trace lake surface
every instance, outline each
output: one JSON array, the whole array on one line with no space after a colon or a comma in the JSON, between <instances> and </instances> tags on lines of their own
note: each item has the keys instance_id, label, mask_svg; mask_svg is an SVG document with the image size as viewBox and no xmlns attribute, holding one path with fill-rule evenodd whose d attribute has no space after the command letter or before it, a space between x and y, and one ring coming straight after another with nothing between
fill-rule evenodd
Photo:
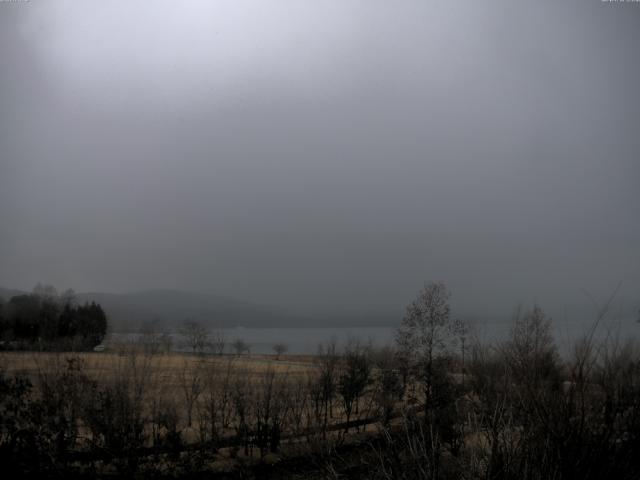
<instances>
[{"instance_id":1,"label":"lake surface","mask_svg":"<svg viewBox=\"0 0 640 480\"><path fill-rule=\"evenodd\" d=\"M397 326L389 327L302 328L246 328L222 329L226 344L225 351L229 353L233 351L231 344L239 339L247 343L254 354L272 354L274 344L282 343L287 346L287 353L296 354L312 354L317 353L319 345L334 341L340 351L351 339L377 347L393 345ZM596 339L640 339L640 324L634 319L627 318L602 321L594 335ZM563 354L571 353L576 340L583 337L589 332L592 322L561 322L553 322L553 332L559 351ZM510 321L494 322L477 322L472 325L471 337L476 338L485 344L507 339L512 325ZM174 351L189 351L182 334L171 333ZM110 335L112 341L136 340L137 334L119 334L115 333Z\"/></svg>"},{"instance_id":2,"label":"lake surface","mask_svg":"<svg viewBox=\"0 0 640 480\"><path fill-rule=\"evenodd\" d=\"M327 344L334 341L340 351L350 341L356 340L362 343L370 344L375 347L382 347L393 344L396 327L324 328L241 328L223 329L219 330L223 335L226 343L225 352L233 353L232 343L239 339L249 345L251 353L258 354L272 354L274 345L283 343L287 348L287 353L294 354L316 354L320 344ZM173 351L189 351L184 336L178 333L171 333ZM140 336L136 334L124 334L112 333L108 341L120 342L127 341L134 341Z\"/></svg>"}]
</instances>

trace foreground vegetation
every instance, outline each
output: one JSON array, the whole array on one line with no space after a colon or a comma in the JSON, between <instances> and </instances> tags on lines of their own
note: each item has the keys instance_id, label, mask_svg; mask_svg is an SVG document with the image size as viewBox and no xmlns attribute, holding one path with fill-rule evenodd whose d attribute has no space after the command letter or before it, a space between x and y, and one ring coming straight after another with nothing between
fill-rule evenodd
<instances>
[{"instance_id":1,"label":"foreground vegetation","mask_svg":"<svg viewBox=\"0 0 640 480\"><path fill-rule=\"evenodd\" d=\"M604 310L584 340L577 343L570 358L559 358L550 331L550 321L540 309L517 313L509 340L497 345L483 345L473 339L464 324L450 319L447 290L441 283L427 286L407 311L394 349L376 350L353 341L340 353L333 344L323 345L314 357L183 354L161 354L142 345L129 345L112 352L85 354L6 352L0 358L0 461L12 474L39 476L133 476L241 478L355 478L404 479L561 479L640 478L640 351L636 344L609 341L596 345L592 339Z\"/></svg>"}]
</instances>

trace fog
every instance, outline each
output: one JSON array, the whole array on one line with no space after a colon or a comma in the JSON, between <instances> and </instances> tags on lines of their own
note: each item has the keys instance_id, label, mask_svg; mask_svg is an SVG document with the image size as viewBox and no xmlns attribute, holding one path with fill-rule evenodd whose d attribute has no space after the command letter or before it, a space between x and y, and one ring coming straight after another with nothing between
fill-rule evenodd
<instances>
[{"instance_id":1,"label":"fog","mask_svg":"<svg viewBox=\"0 0 640 480\"><path fill-rule=\"evenodd\" d=\"M538 302L556 315L592 307L587 294L602 301L620 284L615 307L631 318L640 307L640 61L640 4L587 1L293 1L132 1L90 2L0 2L0 286L29 289L38 281L83 291L125 292L157 287L207 292L303 311L400 311L427 281L442 280L450 287L457 310L479 316L511 311L517 302Z\"/></svg>"}]
</instances>

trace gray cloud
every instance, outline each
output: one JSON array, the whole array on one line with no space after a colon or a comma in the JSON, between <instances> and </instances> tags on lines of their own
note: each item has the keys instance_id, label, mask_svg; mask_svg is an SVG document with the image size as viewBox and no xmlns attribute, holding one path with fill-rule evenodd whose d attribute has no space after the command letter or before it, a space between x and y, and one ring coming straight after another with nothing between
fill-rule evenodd
<instances>
[{"instance_id":1,"label":"gray cloud","mask_svg":"<svg viewBox=\"0 0 640 480\"><path fill-rule=\"evenodd\" d=\"M582 301L582 287L604 296L621 280L627 307L636 309L640 284L640 140L636 132L640 124L639 69L636 48L640 35L640 6L591 2L272 2L33 2L0 4L1 78L0 99L0 284L28 288L39 280L82 290L124 291L155 286L209 291L302 309L400 309L427 279L448 281L462 310L482 313L509 310L516 301L537 299L556 308Z\"/></svg>"}]
</instances>

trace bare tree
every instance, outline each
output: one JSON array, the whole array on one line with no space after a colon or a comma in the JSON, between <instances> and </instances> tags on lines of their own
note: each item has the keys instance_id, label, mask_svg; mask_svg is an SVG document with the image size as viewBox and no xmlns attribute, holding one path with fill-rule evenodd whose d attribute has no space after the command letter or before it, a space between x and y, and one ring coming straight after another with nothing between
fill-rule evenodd
<instances>
[{"instance_id":1,"label":"bare tree","mask_svg":"<svg viewBox=\"0 0 640 480\"><path fill-rule=\"evenodd\" d=\"M282 343L278 343L273 346L273 350L276 354L277 355L277 359L279 360L281 355L282 355L288 351L288 347L286 344Z\"/></svg>"},{"instance_id":2,"label":"bare tree","mask_svg":"<svg viewBox=\"0 0 640 480\"><path fill-rule=\"evenodd\" d=\"M467 343L470 331L469 323L463 320L457 319L454 322L454 331L456 332L460 346L461 360L461 365L462 385L464 388L465 380L465 366Z\"/></svg>"},{"instance_id":3,"label":"bare tree","mask_svg":"<svg viewBox=\"0 0 640 480\"><path fill-rule=\"evenodd\" d=\"M208 332L206 327L198 321L190 319L186 319L183 323L180 333L184 336L184 340L187 346L191 349L192 353L202 353L208 344Z\"/></svg>"},{"instance_id":4,"label":"bare tree","mask_svg":"<svg viewBox=\"0 0 640 480\"><path fill-rule=\"evenodd\" d=\"M152 355L160 353L163 349L162 340L162 335L159 330L160 323L160 319L154 318L142 324L139 331L138 342L144 353Z\"/></svg>"},{"instance_id":5,"label":"bare tree","mask_svg":"<svg viewBox=\"0 0 640 480\"><path fill-rule=\"evenodd\" d=\"M245 455L249 455L249 450L251 446L251 429L250 425L253 412L252 408L253 404L251 397L251 387L246 377L242 375L235 376L232 388L231 400L234 408L233 421L233 426L236 432L236 437L240 446L244 448Z\"/></svg>"},{"instance_id":6,"label":"bare tree","mask_svg":"<svg viewBox=\"0 0 640 480\"><path fill-rule=\"evenodd\" d=\"M209 362L203 370L204 380L204 400L200 405L200 436L202 441L211 440L214 444L223 436L224 432L229 426L233 412L232 397L231 389L233 376L236 375L231 357L224 365L220 362Z\"/></svg>"},{"instance_id":7,"label":"bare tree","mask_svg":"<svg viewBox=\"0 0 640 480\"><path fill-rule=\"evenodd\" d=\"M204 378L202 366L198 364L194 366L188 361L186 359L180 373L180 385L184 394L187 417L187 426L192 427L193 409L204 390Z\"/></svg>"},{"instance_id":8,"label":"bare tree","mask_svg":"<svg viewBox=\"0 0 640 480\"><path fill-rule=\"evenodd\" d=\"M521 306L517 310L509 341L503 347L510 367L517 381L525 382L532 387L539 387L539 382L550 379L554 376L558 376L559 360L554 340L551 331L551 319L545 315L539 306L535 305L531 311L523 313Z\"/></svg>"},{"instance_id":9,"label":"bare tree","mask_svg":"<svg viewBox=\"0 0 640 480\"><path fill-rule=\"evenodd\" d=\"M301 435L304 427L311 428L312 409L309 400L311 393L308 387L310 383L308 378L301 376L297 376L290 381L288 395L290 399L290 414L291 426L295 435ZM305 419L307 420L305 426Z\"/></svg>"},{"instance_id":10,"label":"bare tree","mask_svg":"<svg viewBox=\"0 0 640 480\"><path fill-rule=\"evenodd\" d=\"M451 319L449 302L450 294L444 283L432 283L425 286L416 299L408 306L406 314L398 331L396 339L401 360L407 367L411 386L416 385L421 387L422 398L416 395L411 400L424 403L425 412L420 427L421 435L426 436L426 441L422 443L428 448L427 456L428 478L438 478L440 466L440 451L444 442L451 441L454 437L456 417L454 389L448 373L448 355L457 339L455 322Z\"/></svg>"},{"instance_id":11,"label":"bare tree","mask_svg":"<svg viewBox=\"0 0 640 480\"><path fill-rule=\"evenodd\" d=\"M214 353L218 355L223 355L226 344L226 341L223 330L217 329L211 336L210 343L213 349Z\"/></svg>"},{"instance_id":12,"label":"bare tree","mask_svg":"<svg viewBox=\"0 0 640 480\"><path fill-rule=\"evenodd\" d=\"M336 350L336 343L335 339L331 339L326 346L321 344L318 349L319 373L317 380L319 386L320 398L320 403L323 411L322 428L324 433L328 424L328 420L333 417L333 400L336 392L338 381L339 356Z\"/></svg>"},{"instance_id":13,"label":"bare tree","mask_svg":"<svg viewBox=\"0 0 640 480\"><path fill-rule=\"evenodd\" d=\"M344 365L339 378L338 391L342 399L347 425L344 432L348 431L348 425L355 407L355 413L358 414L359 402L360 398L371 381L371 364L370 357L366 349L361 347L359 343L355 342L351 342L347 347L344 357Z\"/></svg>"},{"instance_id":14,"label":"bare tree","mask_svg":"<svg viewBox=\"0 0 640 480\"><path fill-rule=\"evenodd\" d=\"M164 353L168 353L172 350L173 342L171 335L165 332L160 335L159 340L161 347L161 351Z\"/></svg>"},{"instance_id":15,"label":"bare tree","mask_svg":"<svg viewBox=\"0 0 640 480\"><path fill-rule=\"evenodd\" d=\"M233 342L232 346L235 351L237 355L241 355L245 352L250 353L250 349L249 345L243 340L241 339L237 339Z\"/></svg>"},{"instance_id":16,"label":"bare tree","mask_svg":"<svg viewBox=\"0 0 640 480\"><path fill-rule=\"evenodd\" d=\"M409 372L418 376L424 388L425 400L429 400L433 393L434 369L438 360L442 359L456 341L456 323L451 319L449 300L450 294L446 287L443 283L432 283L425 286L414 301L407 308L406 314L397 333L396 340L400 357L408 366Z\"/></svg>"},{"instance_id":17,"label":"bare tree","mask_svg":"<svg viewBox=\"0 0 640 480\"><path fill-rule=\"evenodd\" d=\"M403 393L401 381L399 375L397 358L394 351L391 348L388 347L375 351L372 359L377 371L375 378L373 397L378 410L378 415L381 417L383 426L387 427L390 421L395 406L402 397Z\"/></svg>"},{"instance_id":18,"label":"bare tree","mask_svg":"<svg viewBox=\"0 0 640 480\"><path fill-rule=\"evenodd\" d=\"M280 443L282 431L285 425L290 405L287 388L288 384L287 374L276 374L275 370L269 368L262 377L260 382L255 386L254 401L254 418L255 424L253 434L255 443L259 447L261 456L265 455L267 448L272 452L276 452Z\"/></svg>"}]
</instances>

